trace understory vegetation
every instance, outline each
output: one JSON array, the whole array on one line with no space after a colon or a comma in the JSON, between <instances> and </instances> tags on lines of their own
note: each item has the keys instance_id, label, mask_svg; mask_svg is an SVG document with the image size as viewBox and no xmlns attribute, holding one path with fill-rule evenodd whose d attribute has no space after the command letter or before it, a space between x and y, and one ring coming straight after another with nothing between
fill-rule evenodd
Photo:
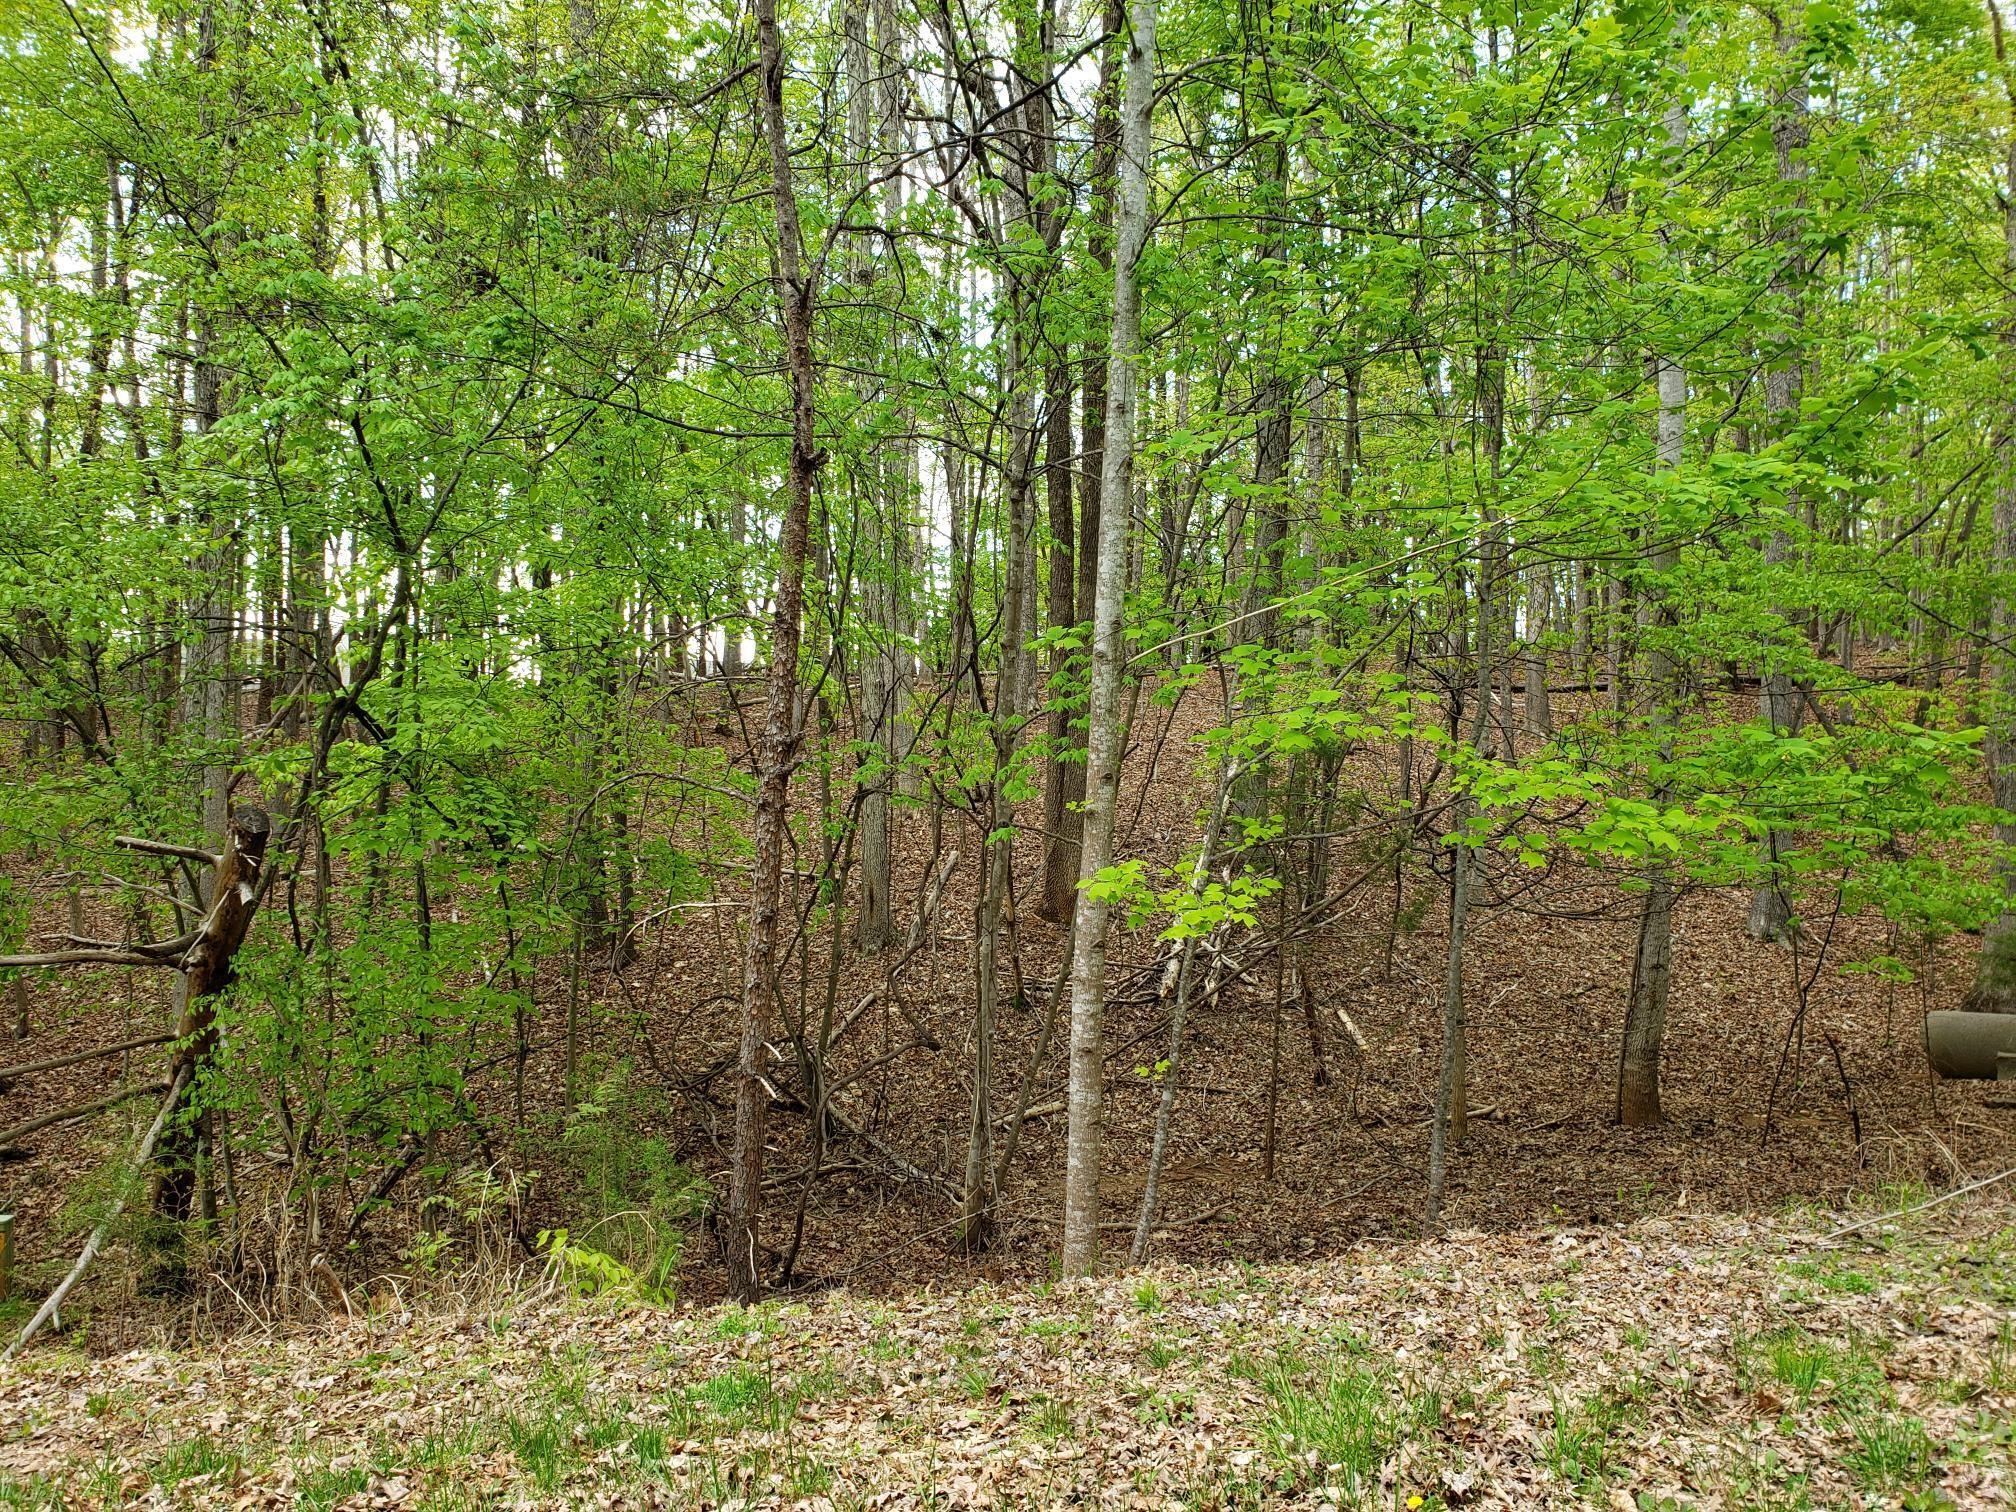
<instances>
[{"instance_id":1,"label":"understory vegetation","mask_svg":"<svg viewBox=\"0 0 2016 1512\"><path fill-rule=\"evenodd\" d=\"M1336 1272L1335 1325L1236 1335L1310 1265L1407 1240L1423 1292L1542 1235L1992 1194L2016 1167L2016 60L2004 0L8 0L0 5L0 1368L289 1329L471 1318L438 1396L330 1454L228 1416L139 1455L106 1442L92 1496L210 1496L241 1482L305 1502L581 1494L610 1481L709 1501L865 1495L858 1469L808 1446L900 1362L777 1357L826 1292L1014 1297L1002 1328L1076 1372L1121 1345L1162 1356L1092 1397L990 1347L992 1322L934 1355L929 1387L1048 1464L1099 1464L1106 1415L1162 1413L1147 1497L1442 1501L1535 1475L1542 1500L1937 1505L2005 1443L1958 1403L1899 1392L1895 1328L1908 1300L1844 1250L1787 1251L1774 1302L1712 1340L1641 1346L1563 1334L1584 1299L1563 1268L1499 1340L1373 1347ZM717 1321L723 1356L609 1399L591 1356L525 1371L521 1304L556 1338L580 1320L678 1308ZM985 1502L973 1446L941 1466L943 1500Z\"/></svg>"}]
</instances>

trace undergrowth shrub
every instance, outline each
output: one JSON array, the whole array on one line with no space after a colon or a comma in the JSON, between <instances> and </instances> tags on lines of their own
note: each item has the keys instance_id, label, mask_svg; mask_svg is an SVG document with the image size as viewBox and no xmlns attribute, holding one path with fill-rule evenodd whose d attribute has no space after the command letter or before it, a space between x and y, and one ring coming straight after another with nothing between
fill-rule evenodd
<instances>
[{"instance_id":1,"label":"undergrowth shrub","mask_svg":"<svg viewBox=\"0 0 2016 1512\"><path fill-rule=\"evenodd\" d=\"M559 1142L580 1223L541 1232L538 1245L548 1257L551 1275L590 1295L631 1295L652 1302L671 1300L688 1225L707 1197L707 1185L678 1160L666 1138L646 1131L663 1126L669 1112L664 1092L634 1078L632 1063L626 1057L611 1062L596 1075L588 1097L576 1104Z\"/></svg>"}]
</instances>

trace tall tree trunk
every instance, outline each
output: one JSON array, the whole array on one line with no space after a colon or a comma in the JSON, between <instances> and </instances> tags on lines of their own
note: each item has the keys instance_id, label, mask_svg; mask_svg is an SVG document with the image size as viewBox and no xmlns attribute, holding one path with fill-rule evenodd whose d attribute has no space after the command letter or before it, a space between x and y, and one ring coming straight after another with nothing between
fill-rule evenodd
<instances>
[{"instance_id":1,"label":"tall tree trunk","mask_svg":"<svg viewBox=\"0 0 2016 1512\"><path fill-rule=\"evenodd\" d=\"M897 687L894 558L888 541L897 516L894 506L907 489L907 478L892 488L889 461L879 451L867 460L857 519L861 522L857 557L867 640L861 664L861 739L866 748L858 775L862 888L856 940L865 952L879 952L893 939L891 821ZM848 95L847 136L857 190L867 193L874 147L871 123L875 85L869 40L868 0L849 0L843 18ZM850 250L850 275L864 306L872 302L876 277L866 241L857 235ZM871 399L880 385L871 380L868 386Z\"/></svg>"},{"instance_id":2,"label":"tall tree trunk","mask_svg":"<svg viewBox=\"0 0 2016 1512\"><path fill-rule=\"evenodd\" d=\"M776 294L789 378L792 436L773 611L764 721L759 743L751 889L743 984L742 1030L738 1054L731 1186L724 1243L730 1298L747 1304L761 1298L760 1223L765 1113L769 1096L764 1064L765 1048L777 1006L782 875L790 778L799 746L798 661L808 535L814 479L824 460L816 445L812 332L815 293L803 252L783 103L784 60L774 0L755 0L759 50L761 124L770 160L776 238Z\"/></svg>"},{"instance_id":3,"label":"tall tree trunk","mask_svg":"<svg viewBox=\"0 0 2016 1512\"><path fill-rule=\"evenodd\" d=\"M1467 1134L1468 1089L1467 1012L1464 982L1464 967L1474 854L1463 833L1476 807L1465 782L1458 790L1450 807L1450 831L1453 843L1443 1007L1443 1042L1436 1098L1432 1119L1425 1225L1431 1233L1439 1227L1446 1182L1448 1149L1462 1144ZM1491 521L1487 510L1480 542L1475 641L1475 703L1468 740L1474 755L1481 759L1486 753L1494 721L1490 703L1493 680L1494 599L1485 566L1500 554L1489 542L1501 527Z\"/></svg>"},{"instance_id":4,"label":"tall tree trunk","mask_svg":"<svg viewBox=\"0 0 2016 1512\"><path fill-rule=\"evenodd\" d=\"M1765 401L1775 438L1781 440L1798 424L1802 383L1803 349L1799 334L1803 315L1804 254L1800 249L1805 198L1808 93L1803 28L1775 20L1776 48L1781 62L1791 62L1791 73L1772 129L1779 181L1790 198L1779 235L1784 251L1773 285L1783 323L1779 346L1765 375ZM1779 864L1788 836L1773 827L1760 842L1760 859L1767 871L1753 894L1747 925L1750 934L1761 941L1779 938L1790 920L1790 899ZM1798 727L1801 702L1782 650L1768 654L1760 697L1760 715L1774 732L1791 733ZM1763 561L1768 573L1793 559L1793 540L1784 524L1777 524L1768 535ZM1795 493L1785 501L1784 521L1799 519L1802 507Z\"/></svg>"},{"instance_id":5,"label":"tall tree trunk","mask_svg":"<svg viewBox=\"0 0 2016 1512\"><path fill-rule=\"evenodd\" d=\"M1072 565L1075 576L1075 604L1070 623L1088 626L1094 614L1106 429L1107 367L1104 343L1089 338L1081 367L1081 441L1077 474L1079 504ZM1093 260L1104 269L1111 269L1114 180L1118 146L1120 69L1116 42L1109 40L1100 48L1100 79L1095 96L1089 171L1092 202L1087 241ZM1059 920L1070 917L1076 904L1084 819L1080 806L1085 795L1086 775L1082 743L1072 739L1070 758L1057 763L1056 821L1046 853L1042 908L1046 917ZM1102 29L1107 38L1117 39L1123 21L1119 0L1108 0L1102 12ZM1069 658L1072 678L1083 677L1089 664L1082 649ZM1063 738L1071 739L1074 722L1060 719Z\"/></svg>"},{"instance_id":6,"label":"tall tree trunk","mask_svg":"<svg viewBox=\"0 0 2016 1512\"><path fill-rule=\"evenodd\" d=\"M2007 100L2003 204L2005 288L2009 305L2002 340L2003 391L2009 406L2001 418L1998 450L2002 457L1992 505L1993 626L1995 650L1995 683L1988 752L1992 801L2001 814L1994 828L2000 855L1997 872L2005 905L1984 931L1967 1006L1977 1011L2016 1013L2016 585L2016 460L2011 459L2012 438L2016 438L2016 72L2012 72L2006 30L1999 6L1990 0L1989 11L1994 48Z\"/></svg>"},{"instance_id":7,"label":"tall tree trunk","mask_svg":"<svg viewBox=\"0 0 2016 1512\"><path fill-rule=\"evenodd\" d=\"M1670 864L1655 857L1644 869L1645 891L1625 1020L1617 1099L1617 1118L1628 1127L1651 1126L1661 1121L1661 1058L1672 969L1671 921L1674 893ZM1676 663L1660 632L1669 632L1676 621L1667 586L1659 580L1679 566L1678 539L1672 528L1655 518L1651 523L1652 541L1649 563L1655 575L1650 601L1645 666L1653 704L1651 718L1659 739L1658 760L1670 759L1672 726L1680 693ZM1673 472L1683 461L1688 390L1686 372L1677 358L1662 354L1654 358L1658 397L1656 460L1659 471ZM1677 69L1672 73L1676 95L1665 113L1665 169L1677 176L1687 144L1688 117ZM1662 805L1670 799L1670 788L1663 780L1654 786L1653 801ZM1685 22L1676 25L1675 49L1684 45Z\"/></svg>"},{"instance_id":8,"label":"tall tree trunk","mask_svg":"<svg viewBox=\"0 0 2016 1512\"><path fill-rule=\"evenodd\" d=\"M975 933L976 975L973 1080L960 1238L968 1250L985 1249L991 1241L993 1224L992 1093L993 1045L999 998L1000 942L1012 881L1015 817L1011 782L1022 722L1028 664L1023 653L1025 590L1031 567L1031 456L1036 432L1022 358L1026 312L1012 316L1008 341L1010 454L1005 482L1006 570L1002 600L999 664L992 724L994 759Z\"/></svg>"},{"instance_id":9,"label":"tall tree trunk","mask_svg":"<svg viewBox=\"0 0 2016 1512\"><path fill-rule=\"evenodd\" d=\"M1041 917L1056 922L1066 919L1074 906L1078 859L1077 815L1069 808L1082 794L1082 767L1070 749L1073 722L1069 705L1068 686L1083 658L1059 647L1051 652L1049 671L1051 709L1049 721L1050 754L1045 767L1044 808L1044 874L1037 910ZM1045 472L1050 543L1047 577L1046 618L1052 631L1073 629L1079 622L1075 589L1075 538L1072 491L1071 375L1069 365L1060 358L1049 365L1046 382L1047 431Z\"/></svg>"},{"instance_id":10,"label":"tall tree trunk","mask_svg":"<svg viewBox=\"0 0 2016 1512\"><path fill-rule=\"evenodd\" d=\"M1549 685L1549 660L1545 641L1551 629L1554 567L1528 550L1524 570L1525 592L1525 653L1523 663L1524 699L1524 721L1527 734L1548 739L1553 735L1553 716ZM1537 448L1549 422L1548 405L1540 348L1537 344L1529 350L1528 381L1529 448Z\"/></svg>"},{"instance_id":11,"label":"tall tree trunk","mask_svg":"<svg viewBox=\"0 0 2016 1512\"><path fill-rule=\"evenodd\" d=\"M1120 138L1112 313L1107 370L1107 396L1088 709L1088 752L1079 918L1073 949L1062 1274L1067 1278L1089 1277L1097 1267L1104 1066L1103 1026L1107 901L1086 887L1111 861L1124 733L1121 726L1121 688L1127 652L1121 632L1128 562L1140 316L1138 266L1148 227L1152 141L1150 129L1155 84L1157 0L1131 0Z\"/></svg>"},{"instance_id":12,"label":"tall tree trunk","mask_svg":"<svg viewBox=\"0 0 2016 1512\"><path fill-rule=\"evenodd\" d=\"M222 853L227 831L232 740L237 735L238 697L233 665L237 564L236 527L219 500L205 497L195 506L202 542L194 568L199 589L188 610L197 627L197 638L184 669L180 693L180 715L184 733L198 745L196 799L209 849ZM203 437L215 429L223 410L223 368L218 361L216 321L210 310L199 305L194 314L191 406L194 431ZM217 66L219 50L218 25L213 6L206 5L199 21L198 72L211 73Z\"/></svg>"}]
</instances>

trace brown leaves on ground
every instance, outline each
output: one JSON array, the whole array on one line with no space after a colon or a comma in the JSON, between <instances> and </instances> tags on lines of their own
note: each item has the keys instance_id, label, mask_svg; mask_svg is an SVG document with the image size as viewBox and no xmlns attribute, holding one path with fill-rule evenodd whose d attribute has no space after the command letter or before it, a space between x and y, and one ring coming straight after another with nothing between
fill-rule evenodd
<instances>
[{"instance_id":1,"label":"brown leaves on ground","mask_svg":"<svg viewBox=\"0 0 2016 1512\"><path fill-rule=\"evenodd\" d=\"M0 1382L0 1503L22 1506L616 1507L1331 1506L1490 1508L2008 1507L2016 1493L2009 1411L2016 1406L2016 1232L2006 1194L1991 1193L1831 1239L1818 1221L1676 1215L1619 1228L1455 1235L1438 1242L1368 1245L1304 1266L1149 1269L1080 1287L987 1287L887 1301L835 1293L748 1310L621 1310L544 1295L496 1311L383 1315L181 1353L145 1350L94 1362L66 1349L38 1350Z\"/></svg>"}]
</instances>

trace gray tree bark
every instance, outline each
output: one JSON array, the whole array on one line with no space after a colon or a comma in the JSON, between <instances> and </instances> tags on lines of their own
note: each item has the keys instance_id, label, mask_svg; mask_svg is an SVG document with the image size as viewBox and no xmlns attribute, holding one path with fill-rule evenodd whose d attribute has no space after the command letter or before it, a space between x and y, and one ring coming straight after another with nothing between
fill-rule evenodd
<instances>
[{"instance_id":1,"label":"gray tree bark","mask_svg":"<svg viewBox=\"0 0 2016 1512\"><path fill-rule=\"evenodd\" d=\"M1068 1279L1088 1277L1097 1269L1104 1068L1103 1039L1107 902L1083 887L1110 863L1124 738L1121 726L1121 691L1126 655L1121 626L1128 566L1140 317L1138 265L1148 229L1158 0L1131 0L1120 136L1112 315L1107 370L1107 395L1088 710L1088 751L1080 896L1072 966L1062 1273Z\"/></svg>"},{"instance_id":2,"label":"gray tree bark","mask_svg":"<svg viewBox=\"0 0 2016 1512\"><path fill-rule=\"evenodd\" d=\"M759 48L761 121L772 173L772 202L777 240L775 284L790 384L792 438L773 613L764 726L760 737L749 921L744 967L742 1028L738 1053L730 1193L723 1239L730 1299L748 1304L761 1296L760 1224L765 1116L770 1095L764 1062L771 1021L776 1015L779 930L790 777L799 748L798 667L805 567L814 479L825 458L817 448L812 332L815 289L805 266L783 102L784 59L774 0L755 0Z\"/></svg>"},{"instance_id":3,"label":"gray tree bark","mask_svg":"<svg viewBox=\"0 0 2016 1512\"><path fill-rule=\"evenodd\" d=\"M2003 202L2005 289L2010 290L2011 321L2005 323L2001 349L2005 394L2012 396L2011 408L2002 418L1997 448L2003 459L1991 510L1991 564L1996 582L1991 624L1995 649L1995 671L1988 751L1992 801L2003 816L1994 827L2004 907L1985 929L1966 1006L1977 1011L2016 1013L2016 595L2012 595L2012 577L2016 577L2016 460L2011 459L2011 438L2016 436L2016 75L2011 72L2006 30L1999 6L1989 0L1992 40L2008 106L2006 129Z\"/></svg>"},{"instance_id":4,"label":"gray tree bark","mask_svg":"<svg viewBox=\"0 0 2016 1512\"><path fill-rule=\"evenodd\" d=\"M1645 892L1626 1014L1617 1097L1617 1118L1627 1126L1648 1126L1661 1122L1661 1061L1672 969L1671 921L1674 893L1671 866L1657 857L1644 867ZM1651 719L1659 737L1659 756L1671 757L1671 735L1679 692L1676 663L1657 631L1670 628L1675 620L1662 586L1654 582L1645 667L1653 701ZM1675 356L1654 357L1658 396L1656 463L1662 473L1677 469L1683 460L1688 386L1685 370ZM1665 113L1665 157L1668 173L1677 172L1687 144L1688 118L1685 102L1676 96ZM1679 565L1678 541L1655 522L1649 563L1655 574L1668 574ZM1664 782L1654 786L1654 802L1665 803L1671 795ZM1684 23L1676 29L1676 48L1685 41Z\"/></svg>"},{"instance_id":5,"label":"gray tree bark","mask_svg":"<svg viewBox=\"0 0 2016 1512\"><path fill-rule=\"evenodd\" d=\"M1798 422L1803 354L1799 336L1805 259L1799 247L1805 200L1808 88L1801 30L1775 20L1776 48L1781 60L1797 59L1772 128L1779 180L1791 197L1781 236L1787 247L1772 285L1785 319L1781 346L1765 376L1765 405L1773 430L1780 439ZM1746 927L1756 940L1777 940L1790 922L1790 899L1777 865L1789 838L1774 827L1760 841L1760 860L1768 870L1753 894ZM1782 653L1767 659L1760 696L1760 715L1773 731L1788 733L1797 730L1802 702ZM1780 567L1792 558L1791 533L1781 524L1771 529L1762 559L1767 570ZM1801 509L1796 494L1787 498L1784 518L1789 523Z\"/></svg>"}]
</instances>

